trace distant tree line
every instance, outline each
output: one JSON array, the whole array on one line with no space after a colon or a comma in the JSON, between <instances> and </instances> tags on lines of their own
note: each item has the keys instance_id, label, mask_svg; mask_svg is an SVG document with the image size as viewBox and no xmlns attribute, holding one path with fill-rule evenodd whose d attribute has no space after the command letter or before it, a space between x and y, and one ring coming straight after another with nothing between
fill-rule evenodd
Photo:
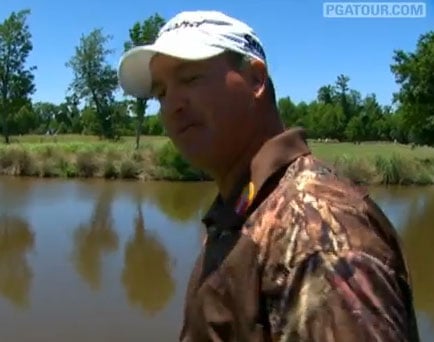
<instances>
[{"instance_id":1,"label":"distant tree line","mask_svg":"<svg viewBox=\"0 0 434 342\"><path fill-rule=\"evenodd\" d=\"M33 72L37 66L27 66L27 58L33 49L31 33L26 21L31 11L27 9L13 13L0 24L0 131L8 144L10 135L25 134L56 134L69 133L98 135L108 139L115 139L125 135L136 135L136 147L141 135L161 135L165 133L158 115L145 115L148 100L123 96L121 101L115 99L115 94L119 89L115 68L106 60L114 51L108 46L112 37L99 28L82 35L73 55L64 65L73 71L73 78L67 90L67 95L62 103L32 102L31 96L36 90ZM310 138L357 142L374 140L395 141L406 143L434 145L434 30L420 36L414 53L395 50L390 68L399 87L391 105L381 106L373 93L363 97L359 91L350 88L348 75L338 75L334 83L320 87L314 101L294 103L289 96L278 99L278 107L286 126L302 126L306 128ZM165 21L158 13L133 24L126 36L124 47L125 51L135 46L152 42Z\"/></svg>"},{"instance_id":2,"label":"distant tree line","mask_svg":"<svg viewBox=\"0 0 434 342\"><path fill-rule=\"evenodd\" d=\"M349 89L348 84L349 78L344 75L339 75L334 85L322 86L318 91L316 99L309 103L301 102L295 105L289 97L279 99L278 107L285 124L289 126L300 126L305 127L310 138L357 142L366 141L397 141L406 143L410 141L410 133L403 124L402 112L397 111L393 112L391 106L381 106L377 101L375 94L370 94L363 98L357 90Z\"/></svg>"}]
</instances>

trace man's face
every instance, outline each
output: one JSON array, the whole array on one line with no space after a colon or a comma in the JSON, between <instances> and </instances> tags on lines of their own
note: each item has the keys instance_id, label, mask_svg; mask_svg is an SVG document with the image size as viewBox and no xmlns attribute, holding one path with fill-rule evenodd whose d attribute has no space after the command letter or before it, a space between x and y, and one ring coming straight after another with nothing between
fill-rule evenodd
<instances>
[{"instance_id":1,"label":"man's face","mask_svg":"<svg viewBox=\"0 0 434 342\"><path fill-rule=\"evenodd\" d=\"M224 167L233 162L245 147L255 130L253 111L254 97L252 88L249 84L247 75L235 69L226 56L221 55L205 61L188 62L162 55L155 55L150 65L153 82L153 94L160 102L162 120L168 135L184 156L193 164L199 167L213 171L220 167Z\"/></svg>"}]
</instances>

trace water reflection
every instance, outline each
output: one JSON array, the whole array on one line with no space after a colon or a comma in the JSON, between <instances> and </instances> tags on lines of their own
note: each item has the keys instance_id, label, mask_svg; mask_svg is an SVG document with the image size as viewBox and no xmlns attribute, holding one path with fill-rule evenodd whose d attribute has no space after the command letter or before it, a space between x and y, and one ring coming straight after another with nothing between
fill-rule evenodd
<instances>
[{"instance_id":1,"label":"water reflection","mask_svg":"<svg viewBox=\"0 0 434 342\"><path fill-rule=\"evenodd\" d=\"M74 244L73 261L76 269L79 274L89 285L94 290L99 290L101 287L101 271L102 257L106 254L114 252L117 250L119 243L117 233L113 230L112 215L111 208L114 194L112 187L104 187L97 198L95 208L89 223L84 225L80 225L76 230L74 234Z\"/></svg>"},{"instance_id":2,"label":"water reflection","mask_svg":"<svg viewBox=\"0 0 434 342\"><path fill-rule=\"evenodd\" d=\"M28 223L21 218L2 215L0 217L0 294L5 298L18 307L24 308L29 306L29 291L33 275L27 259L26 254L33 248L35 239Z\"/></svg>"},{"instance_id":3,"label":"water reflection","mask_svg":"<svg viewBox=\"0 0 434 342\"><path fill-rule=\"evenodd\" d=\"M118 181L40 180L0 178L0 315L3 324L0 330L0 341L99 341L112 342L124 339L130 341L176 341L182 315L182 307L188 278L200 246L201 236L205 231L200 224L200 219L211 203L216 193L216 187L213 183L128 182ZM405 251L412 273L416 308L420 325L422 341L431 341L434 334L434 276L431 263L434 259L434 188L382 188L372 189L374 197L394 223L403 240ZM31 310L15 310L29 305L31 297ZM3 298L12 304L3 306Z\"/></svg>"},{"instance_id":4,"label":"water reflection","mask_svg":"<svg viewBox=\"0 0 434 342\"><path fill-rule=\"evenodd\" d=\"M425 197L424 205L418 205L413 203L405 221L405 228L402 235L405 244L406 252L411 269L415 293L415 302L418 310L425 312L434 324L434 273L433 269L434 253L434 195Z\"/></svg>"},{"instance_id":5,"label":"water reflection","mask_svg":"<svg viewBox=\"0 0 434 342\"><path fill-rule=\"evenodd\" d=\"M372 189L373 196L379 203L394 224L402 239L404 252L408 261L412 279L415 305L419 322L418 321L422 341L432 341L434 334L434 275L432 263L434 259L434 188L425 187L421 188L415 187L408 188L396 187L384 188Z\"/></svg>"},{"instance_id":6,"label":"water reflection","mask_svg":"<svg viewBox=\"0 0 434 342\"><path fill-rule=\"evenodd\" d=\"M146 199L157 206L169 219L179 222L186 222L195 219L200 219L203 213L202 209L210 205L216 193L216 189L214 184L210 182L193 182L188 184L180 182L152 182L146 188Z\"/></svg>"},{"instance_id":7,"label":"water reflection","mask_svg":"<svg viewBox=\"0 0 434 342\"><path fill-rule=\"evenodd\" d=\"M171 263L167 252L164 247L153 234L145 230L145 223L142 210L140 203L138 203L136 213L133 236L128 241L125 249L124 262L124 267L122 271L122 281L128 298L131 304L140 306L146 314L153 315L165 307L165 306L173 295L175 290L175 282L171 274Z\"/></svg>"},{"instance_id":8,"label":"water reflection","mask_svg":"<svg viewBox=\"0 0 434 342\"><path fill-rule=\"evenodd\" d=\"M1 213L6 213L9 215L12 213L19 213L31 200L32 195L31 192L32 186L32 182L26 178L22 178L16 179L15 177L5 176L0 176L0 201L1 205L0 210Z\"/></svg>"}]
</instances>

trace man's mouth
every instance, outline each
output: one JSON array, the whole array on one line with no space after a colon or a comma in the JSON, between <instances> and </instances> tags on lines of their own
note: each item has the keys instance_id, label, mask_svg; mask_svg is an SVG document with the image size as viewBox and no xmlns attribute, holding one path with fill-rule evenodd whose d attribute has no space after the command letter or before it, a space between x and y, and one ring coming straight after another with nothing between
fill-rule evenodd
<instances>
[{"instance_id":1,"label":"man's mouth","mask_svg":"<svg viewBox=\"0 0 434 342\"><path fill-rule=\"evenodd\" d=\"M184 133L191 128L197 126L197 124L195 123L192 123L188 124L184 126L183 126L178 130L178 134L180 134Z\"/></svg>"}]
</instances>

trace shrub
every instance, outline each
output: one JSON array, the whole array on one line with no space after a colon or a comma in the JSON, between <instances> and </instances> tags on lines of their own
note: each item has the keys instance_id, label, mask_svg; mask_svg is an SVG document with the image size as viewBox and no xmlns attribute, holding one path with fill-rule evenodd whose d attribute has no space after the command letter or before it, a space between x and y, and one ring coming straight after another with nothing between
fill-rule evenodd
<instances>
[{"instance_id":1,"label":"shrub","mask_svg":"<svg viewBox=\"0 0 434 342\"><path fill-rule=\"evenodd\" d=\"M374 165L366 158L358 158L350 157L345 155L341 157L337 157L333 166L337 169L338 173L358 184L367 184L376 182L376 170Z\"/></svg>"},{"instance_id":2,"label":"shrub","mask_svg":"<svg viewBox=\"0 0 434 342\"><path fill-rule=\"evenodd\" d=\"M163 178L168 178L176 180L202 180L207 179L206 175L202 172L193 167L186 161L175 147L172 142L167 142L158 150L157 155L157 163L160 168L160 172L163 176Z\"/></svg>"},{"instance_id":3,"label":"shrub","mask_svg":"<svg viewBox=\"0 0 434 342\"><path fill-rule=\"evenodd\" d=\"M84 152L79 152L77 156L77 162L76 160L78 175L81 177L91 177L95 176L98 171L98 164L97 159L95 155L95 153L88 151Z\"/></svg>"},{"instance_id":4,"label":"shrub","mask_svg":"<svg viewBox=\"0 0 434 342\"><path fill-rule=\"evenodd\" d=\"M111 159L107 158L104 163L103 168L103 176L108 179L111 179L116 178L119 176L119 172L117 168L116 167L115 162Z\"/></svg>"},{"instance_id":5,"label":"shrub","mask_svg":"<svg viewBox=\"0 0 434 342\"><path fill-rule=\"evenodd\" d=\"M137 162L134 161L129 159L127 159L121 162L120 171L120 177L123 178L137 178L140 173L140 168Z\"/></svg>"}]
</instances>

